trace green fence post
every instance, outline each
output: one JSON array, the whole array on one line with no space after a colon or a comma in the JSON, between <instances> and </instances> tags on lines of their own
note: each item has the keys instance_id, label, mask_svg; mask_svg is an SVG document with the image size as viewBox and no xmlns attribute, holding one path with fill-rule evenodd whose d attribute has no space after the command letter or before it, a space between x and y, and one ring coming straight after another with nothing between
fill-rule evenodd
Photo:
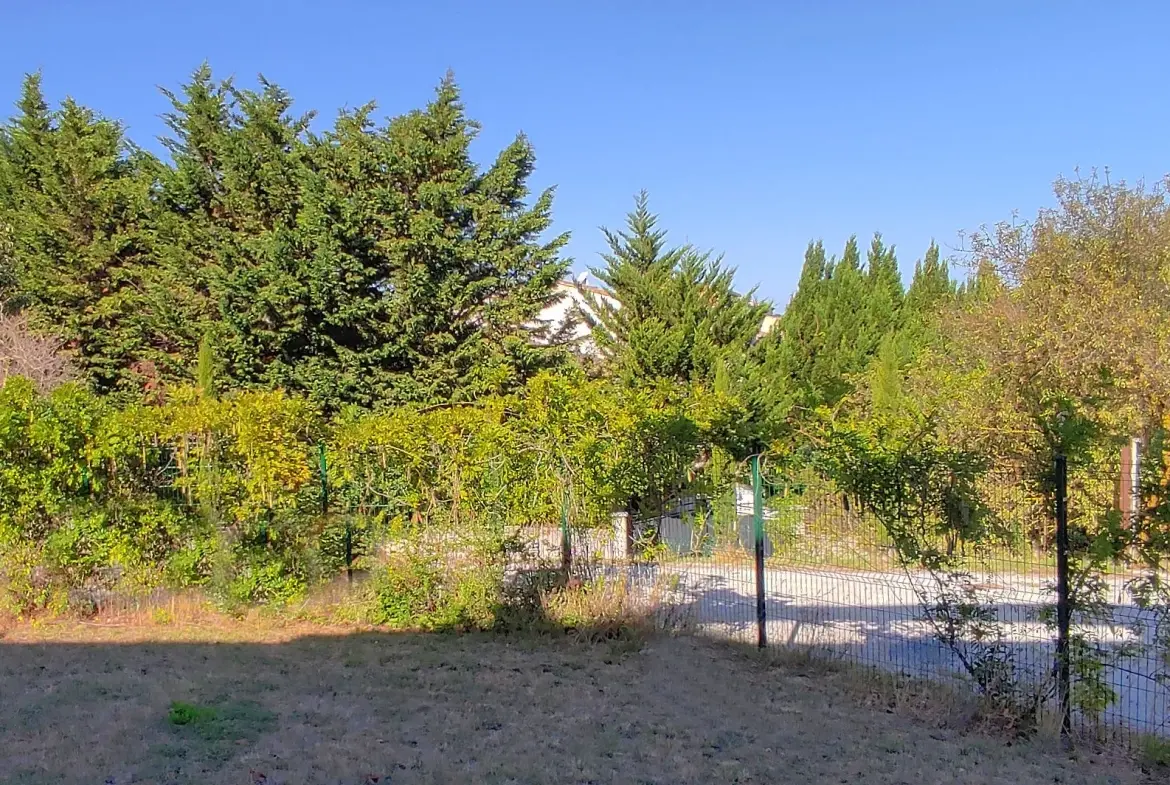
<instances>
[{"instance_id":1,"label":"green fence post","mask_svg":"<svg viewBox=\"0 0 1170 785\"><path fill-rule=\"evenodd\" d=\"M754 563L756 591L756 608L758 635L758 646L761 650L767 646L765 577L764 568L765 542L763 492L759 454L751 457L751 466L753 494Z\"/></svg>"},{"instance_id":2,"label":"green fence post","mask_svg":"<svg viewBox=\"0 0 1170 785\"><path fill-rule=\"evenodd\" d=\"M572 546L569 525L569 506L570 496L568 486L564 490L562 501L561 520L562 567L567 575L571 568L572 560Z\"/></svg>"}]
</instances>

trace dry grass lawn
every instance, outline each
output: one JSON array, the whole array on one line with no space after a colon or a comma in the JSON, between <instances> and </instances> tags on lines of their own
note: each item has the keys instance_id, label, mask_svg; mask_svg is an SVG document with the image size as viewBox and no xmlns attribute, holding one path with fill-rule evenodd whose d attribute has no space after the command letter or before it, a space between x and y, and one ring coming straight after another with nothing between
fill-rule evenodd
<instances>
[{"instance_id":1,"label":"dry grass lawn","mask_svg":"<svg viewBox=\"0 0 1170 785\"><path fill-rule=\"evenodd\" d=\"M293 626L76 625L10 628L0 640L0 783L100 785L104 783L293 784L432 783L802 783L1131 783L1143 778L1135 768L1018 743L946 729L860 701L855 676L825 669L768 663L730 648L685 637L653 639L641 646L516 637L395 635Z\"/></svg>"}]
</instances>

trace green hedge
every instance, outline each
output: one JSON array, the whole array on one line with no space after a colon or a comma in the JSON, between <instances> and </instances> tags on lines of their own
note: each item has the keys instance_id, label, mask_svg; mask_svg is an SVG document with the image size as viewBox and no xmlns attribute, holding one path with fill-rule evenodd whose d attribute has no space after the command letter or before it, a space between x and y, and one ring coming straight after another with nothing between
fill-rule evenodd
<instances>
[{"instance_id":1,"label":"green hedge","mask_svg":"<svg viewBox=\"0 0 1170 785\"><path fill-rule=\"evenodd\" d=\"M278 391L246 391L216 400L191 389L170 390L165 402L119 407L77 385L66 385L42 396L25 379L10 379L0 390L0 602L10 614L92 609L106 594L199 586L226 604L288 603L349 567L377 570L385 559L375 546L393 539L418 540L433 532L454 532L475 554L502 554L516 526L556 524L567 501L575 525L600 523L634 497L649 503L697 483L690 470L698 453L710 453L727 462L719 448L720 434L741 415L733 401L717 394L667 387L638 391L583 377L544 375L532 380L522 394L461 405L345 413L329 422L304 400ZM401 622L393 600L380 612Z\"/></svg>"}]
</instances>

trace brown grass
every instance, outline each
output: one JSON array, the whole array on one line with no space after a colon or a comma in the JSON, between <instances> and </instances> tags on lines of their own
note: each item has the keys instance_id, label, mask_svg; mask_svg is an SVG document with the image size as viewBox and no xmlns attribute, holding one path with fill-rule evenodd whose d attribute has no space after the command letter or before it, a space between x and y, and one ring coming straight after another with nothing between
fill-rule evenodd
<instances>
[{"instance_id":1,"label":"brown grass","mask_svg":"<svg viewBox=\"0 0 1170 785\"><path fill-rule=\"evenodd\" d=\"M260 616L243 623L224 619L199 608L179 608L170 617L127 623L25 625L8 629L0 643L0 782L16 784L229 783L399 783L1045 783L1136 782L1141 774L1130 767L1107 771L1101 763L1029 744L960 733L935 716L920 722L881 696L870 698L850 672L798 658L762 658L689 637L651 637L639 648L621 642L581 643L570 637L393 634L280 623ZM167 715L174 701L208 709L208 722L174 726Z\"/></svg>"}]
</instances>

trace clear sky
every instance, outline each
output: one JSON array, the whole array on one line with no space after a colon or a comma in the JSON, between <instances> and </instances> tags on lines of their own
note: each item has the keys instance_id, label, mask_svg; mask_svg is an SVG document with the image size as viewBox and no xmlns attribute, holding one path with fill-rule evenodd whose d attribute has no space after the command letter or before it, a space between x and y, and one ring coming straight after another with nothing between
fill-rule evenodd
<instances>
[{"instance_id":1,"label":"clear sky","mask_svg":"<svg viewBox=\"0 0 1170 785\"><path fill-rule=\"evenodd\" d=\"M0 0L0 104L13 105L23 72L42 68L50 97L68 95L126 123L135 141L156 149L166 103L155 86L175 87L202 61L250 86L257 72L289 89L301 109L319 109L323 118L375 98L386 115L421 106L448 68L454 70L470 113L485 125L476 153L484 163L519 130L529 134L538 154L537 186L556 184L555 226L573 233L569 250L577 270L596 262L603 243L597 227L618 225L642 187L674 239L721 251L739 271L737 280L784 306L793 289L807 240L820 237L835 252L849 235L883 231L908 273L933 236L945 247L959 245L958 233L1050 205L1053 179L1107 166L1115 179L1154 181L1170 171L1170 57L1167 53L1170 5L1135 2L947 2L679 2L570 0L450 2L149 2Z\"/></svg>"}]
</instances>

